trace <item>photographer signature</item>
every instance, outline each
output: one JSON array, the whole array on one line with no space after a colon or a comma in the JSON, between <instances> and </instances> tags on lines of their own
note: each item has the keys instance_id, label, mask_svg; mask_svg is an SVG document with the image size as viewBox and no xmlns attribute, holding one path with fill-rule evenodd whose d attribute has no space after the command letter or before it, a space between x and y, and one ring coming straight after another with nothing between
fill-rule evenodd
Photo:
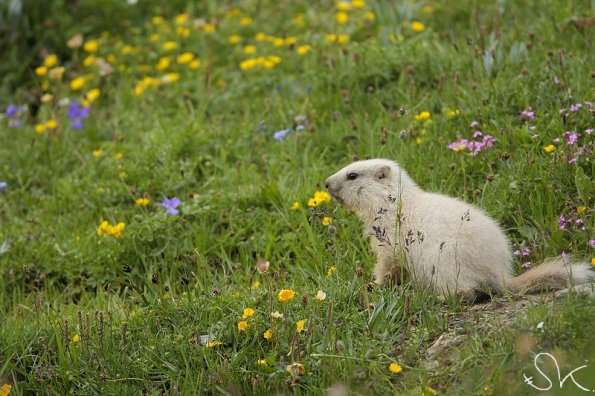
<instances>
[{"instance_id":1,"label":"photographer signature","mask_svg":"<svg viewBox=\"0 0 595 396\"><path fill-rule=\"evenodd\" d=\"M575 385L579 388L584 391L591 392L595 392L595 390L591 390L584 387L577 382L573 375L574 373L587 367L587 365L580 366L569 372L563 379L560 372L560 368L557 361L554 356L545 352L543 352L536 355L534 359L534 365L537 370L549 384L549 386L544 388L539 387L533 384L533 377L527 377L527 375L523 373L524 378L524 382L535 389L541 391L546 391L552 388L553 384L549 377L542 371L538 364L539 361L542 356L548 357L552 360L555 365L557 371L560 390L569 377Z\"/></svg>"}]
</instances>

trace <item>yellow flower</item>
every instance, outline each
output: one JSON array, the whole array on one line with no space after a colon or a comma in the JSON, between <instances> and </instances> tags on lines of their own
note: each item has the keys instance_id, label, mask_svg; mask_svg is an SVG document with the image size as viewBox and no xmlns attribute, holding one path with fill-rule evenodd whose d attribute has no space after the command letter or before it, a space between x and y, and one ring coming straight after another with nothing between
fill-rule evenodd
<instances>
[{"instance_id":1,"label":"yellow flower","mask_svg":"<svg viewBox=\"0 0 595 396\"><path fill-rule=\"evenodd\" d=\"M332 222L332 217L328 216L324 216L322 220L322 224L325 226L327 226L331 224Z\"/></svg>"},{"instance_id":2,"label":"yellow flower","mask_svg":"<svg viewBox=\"0 0 595 396\"><path fill-rule=\"evenodd\" d=\"M302 374L303 374L305 370L303 365L299 363L294 363L292 364L287 366L286 369L293 377L298 377Z\"/></svg>"},{"instance_id":3,"label":"yellow flower","mask_svg":"<svg viewBox=\"0 0 595 396\"><path fill-rule=\"evenodd\" d=\"M103 156L103 151L99 149L98 150L94 150L92 153L95 158L99 158L99 157Z\"/></svg>"},{"instance_id":4,"label":"yellow flower","mask_svg":"<svg viewBox=\"0 0 595 396\"><path fill-rule=\"evenodd\" d=\"M45 67L50 68L56 65L58 60L57 55L55 54L50 54L52 55L48 55L44 60L44 66L47 66Z\"/></svg>"},{"instance_id":5,"label":"yellow flower","mask_svg":"<svg viewBox=\"0 0 595 396\"><path fill-rule=\"evenodd\" d=\"M281 47L286 45L286 40L283 38L276 37L278 38L274 38L272 42L275 47Z\"/></svg>"},{"instance_id":6,"label":"yellow flower","mask_svg":"<svg viewBox=\"0 0 595 396\"><path fill-rule=\"evenodd\" d=\"M422 12L425 14L430 14L434 12L434 8L430 5L426 5L422 7Z\"/></svg>"},{"instance_id":7,"label":"yellow flower","mask_svg":"<svg viewBox=\"0 0 595 396\"><path fill-rule=\"evenodd\" d=\"M246 308L243 310L243 314L242 318L245 319L254 315L255 311L251 308Z\"/></svg>"},{"instance_id":8,"label":"yellow flower","mask_svg":"<svg viewBox=\"0 0 595 396\"><path fill-rule=\"evenodd\" d=\"M301 206L299 202L295 201L294 201L291 206L290 209L293 210L299 210Z\"/></svg>"},{"instance_id":9,"label":"yellow flower","mask_svg":"<svg viewBox=\"0 0 595 396\"><path fill-rule=\"evenodd\" d=\"M149 205L150 201L148 198L144 197L140 197L135 200L136 205L141 206L145 206Z\"/></svg>"},{"instance_id":10,"label":"yellow flower","mask_svg":"<svg viewBox=\"0 0 595 396\"><path fill-rule=\"evenodd\" d=\"M260 286L260 282L258 281L254 281L251 286L251 289L254 290L258 289Z\"/></svg>"},{"instance_id":11,"label":"yellow flower","mask_svg":"<svg viewBox=\"0 0 595 396\"><path fill-rule=\"evenodd\" d=\"M87 56L83 61L83 65L84 67L88 67L92 66L95 62L95 56L91 54L92 55Z\"/></svg>"},{"instance_id":12,"label":"yellow flower","mask_svg":"<svg viewBox=\"0 0 595 396\"><path fill-rule=\"evenodd\" d=\"M428 120L431 116L430 112L426 111L423 111L421 112L415 116L415 120L418 121L423 121Z\"/></svg>"},{"instance_id":13,"label":"yellow flower","mask_svg":"<svg viewBox=\"0 0 595 396\"><path fill-rule=\"evenodd\" d=\"M77 334L73 336L72 340L74 343L78 343L80 340L80 336Z\"/></svg>"},{"instance_id":14,"label":"yellow flower","mask_svg":"<svg viewBox=\"0 0 595 396\"><path fill-rule=\"evenodd\" d=\"M127 55L133 52L134 48L130 45L125 45L120 49L120 53L123 55Z\"/></svg>"},{"instance_id":15,"label":"yellow flower","mask_svg":"<svg viewBox=\"0 0 595 396\"><path fill-rule=\"evenodd\" d=\"M284 315L281 313L277 311L271 313L271 317L276 320L280 320L283 319Z\"/></svg>"},{"instance_id":16,"label":"yellow flower","mask_svg":"<svg viewBox=\"0 0 595 396\"><path fill-rule=\"evenodd\" d=\"M246 16L244 17L242 17L239 22L241 26L248 26L252 23L252 19L250 17Z\"/></svg>"},{"instance_id":17,"label":"yellow flower","mask_svg":"<svg viewBox=\"0 0 595 396\"><path fill-rule=\"evenodd\" d=\"M267 366L268 366L267 361L264 359L259 359L257 362L258 365Z\"/></svg>"},{"instance_id":18,"label":"yellow flower","mask_svg":"<svg viewBox=\"0 0 595 396\"><path fill-rule=\"evenodd\" d=\"M93 102L94 101L100 96L101 92L99 88L93 88L86 93L85 97L89 102Z\"/></svg>"},{"instance_id":19,"label":"yellow flower","mask_svg":"<svg viewBox=\"0 0 595 396\"><path fill-rule=\"evenodd\" d=\"M594 267L595 265L595 258L594 256L591 260L591 263Z\"/></svg>"},{"instance_id":20,"label":"yellow flower","mask_svg":"<svg viewBox=\"0 0 595 396\"><path fill-rule=\"evenodd\" d=\"M164 70L168 68L170 64L170 60L169 57L161 57L155 67L156 70L160 71Z\"/></svg>"},{"instance_id":21,"label":"yellow flower","mask_svg":"<svg viewBox=\"0 0 595 396\"><path fill-rule=\"evenodd\" d=\"M257 32L254 38L254 40L257 42L261 42L266 41L267 37L267 35L266 34L262 32Z\"/></svg>"},{"instance_id":22,"label":"yellow flower","mask_svg":"<svg viewBox=\"0 0 595 396\"><path fill-rule=\"evenodd\" d=\"M351 5L354 9L363 8L365 5L365 1L363 0L352 0Z\"/></svg>"},{"instance_id":23,"label":"yellow flower","mask_svg":"<svg viewBox=\"0 0 595 396\"><path fill-rule=\"evenodd\" d=\"M178 73L167 73L162 79L163 82L166 83L173 83L178 81L180 77L180 74Z\"/></svg>"},{"instance_id":24,"label":"yellow flower","mask_svg":"<svg viewBox=\"0 0 595 396\"><path fill-rule=\"evenodd\" d=\"M164 43L163 44L163 49L167 51L170 51L175 49L178 47L178 43L174 41L168 41Z\"/></svg>"},{"instance_id":25,"label":"yellow flower","mask_svg":"<svg viewBox=\"0 0 595 396\"><path fill-rule=\"evenodd\" d=\"M446 113L447 117L451 118L456 116L460 114L459 110L457 109L448 109Z\"/></svg>"},{"instance_id":26,"label":"yellow flower","mask_svg":"<svg viewBox=\"0 0 595 396\"><path fill-rule=\"evenodd\" d=\"M53 99L53 95L47 93L41 96L41 102L45 104L51 102Z\"/></svg>"},{"instance_id":27,"label":"yellow flower","mask_svg":"<svg viewBox=\"0 0 595 396\"><path fill-rule=\"evenodd\" d=\"M159 25L163 23L164 22L164 18L160 16L153 16L151 20L154 25Z\"/></svg>"},{"instance_id":28,"label":"yellow flower","mask_svg":"<svg viewBox=\"0 0 595 396\"><path fill-rule=\"evenodd\" d=\"M544 147L544 151L547 153L551 153L551 152L555 151L556 147L552 144L549 145Z\"/></svg>"},{"instance_id":29,"label":"yellow flower","mask_svg":"<svg viewBox=\"0 0 595 396\"><path fill-rule=\"evenodd\" d=\"M118 173L118 178L122 180L128 179L127 178L128 176L126 172L121 171L121 172Z\"/></svg>"},{"instance_id":30,"label":"yellow flower","mask_svg":"<svg viewBox=\"0 0 595 396\"><path fill-rule=\"evenodd\" d=\"M198 59L194 59L189 65L189 68L193 70L197 69L200 65L200 61Z\"/></svg>"},{"instance_id":31,"label":"yellow flower","mask_svg":"<svg viewBox=\"0 0 595 396\"><path fill-rule=\"evenodd\" d=\"M317 295L316 293L315 299L319 301L322 301L326 299L326 293L324 291L320 290L318 290Z\"/></svg>"},{"instance_id":32,"label":"yellow flower","mask_svg":"<svg viewBox=\"0 0 595 396\"><path fill-rule=\"evenodd\" d=\"M215 32L216 28L216 27L214 24L210 23L205 23L203 26L203 31L206 33L211 33Z\"/></svg>"},{"instance_id":33,"label":"yellow flower","mask_svg":"<svg viewBox=\"0 0 595 396\"><path fill-rule=\"evenodd\" d=\"M156 33L152 33L149 38L151 42L156 42L158 41L160 37L159 34Z\"/></svg>"},{"instance_id":34,"label":"yellow flower","mask_svg":"<svg viewBox=\"0 0 595 396\"><path fill-rule=\"evenodd\" d=\"M241 64L239 65L242 70L247 70L252 68L256 66L256 64L257 64L255 59L251 58L252 59L247 59L239 63Z\"/></svg>"},{"instance_id":35,"label":"yellow flower","mask_svg":"<svg viewBox=\"0 0 595 396\"><path fill-rule=\"evenodd\" d=\"M182 13L184 14L179 14L179 15L175 17L175 24L178 25L182 25L188 20L189 16L187 13Z\"/></svg>"},{"instance_id":36,"label":"yellow flower","mask_svg":"<svg viewBox=\"0 0 595 396\"><path fill-rule=\"evenodd\" d=\"M344 34L336 35L338 34L329 34L325 36L326 41L332 43L344 44L348 42L349 40L349 36Z\"/></svg>"},{"instance_id":37,"label":"yellow flower","mask_svg":"<svg viewBox=\"0 0 595 396\"><path fill-rule=\"evenodd\" d=\"M221 341L209 341L211 342L207 342L206 347L208 348L212 348L223 344L222 343Z\"/></svg>"},{"instance_id":38,"label":"yellow flower","mask_svg":"<svg viewBox=\"0 0 595 396\"><path fill-rule=\"evenodd\" d=\"M269 329L264 332L263 337L268 340L270 340L272 337L272 333L270 329Z\"/></svg>"},{"instance_id":39,"label":"yellow flower","mask_svg":"<svg viewBox=\"0 0 595 396\"><path fill-rule=\"evenodd\" d=\"M372 11L367 11L365 14L365 18L369 21L371 22L375 20L376 18L376 14Z\"/></svg>"},{"instance_id":40,"label":"yellow flower","mask_svg":"<svg viewBox=\"0 0 595 396\"><path fill-rule=\"evenodd\" d=\"M393 373L398 373L402 371L402 367L397 363L396 362L392 362L389 366L389 370Z\"/></svg>"},{"instance_id":41,"label":"yellow flower","mask_svg":"<svg viewBox=\"0 0 595 396\"><path fill-rule=\"evenodd\" d=\"M39 134L41 134L45 132L46 128L45 124L37 124L35 127L35 132Z\"/></svg>"},{"instance_id":42,"label":"yellow flower","mask_svg":"<svg viewBox=\"0 0 595 396\"><path fill-rule=\"evenodd\" d=\"M191 62L194 58L194 54L190 52L185 52L183 53L177 57L177 63L180 64L187 64Z\"/></svg>"},{"instance_id":43,"label":"yellow flower","mask_svg":"<svg viewBox=\"0 0 595 396\"><path fill-rule=\"evenodd\" d=\"M301 45L296 48L296 52L300 55L304 55L311 51L311 46L309 45Z\"/></svg>"},{"instance_id":44,"label":"yellow flower","mask_svg":"<svg viewBox=\"0 0 595 396\"><path fill-rule=\"evenodd\" d=\"M298 14L292 18L292 22L295 26L300 27L304 27L305 25L304 15L302 14Z\"/></svg>"},{"instance_id":45,"label":"yellow flower","mask_svg":"<svg viewBox=\"0 0 595 396\"><path fill-rule=\"evenodd\" d=\"M232 34L234 35L229 36L228 40L230 44L236 44L242 41L242 37L236 34Z\"/></svg>"},{"instance_id":46,"label":"yellow flower","mask_svg":"<svg viewBox=\"0 0 595 396\"><path fill-rule=\"evenodd\" d=\"M425 30L425 25L422 23L418 21L413 21L410 26L411 26L411 29L415 32L421 32Z\"/></svg>"},{"instance_id":47,"label":"yellow flower","mask_svg":"<svg viewBox=\"0 0 595 396\"><path fill-rule=\"evenodd\" d=\"M415 142L417 145L421 145L423 143L423 139L421 137L417 137L415 141Z\"/></svg>"},{"instance_id":48,"label":"yellow flower","mask_svg":"<svg viewBox=\"0 0 595 396\"><path fill-rule=\"evenodd\" d=\"M308 206L311 207L316 207L324 203L325 202L330 202L331 198L330 194L326 192L322 191L316 191L313 198L308 199Z\"/></svg>"},{"instance_id":49,"label":"yellow flower","mask_svg":"<svg viewBox=\"0 0 595 396\"><path fill-rule=\"evenodd\" d=\"M297 43L297 38L293 36L292 36L285 38L285 44L289 46L294 45Z\"/></svg>"},{"instance_id":50,"label":"yellow flower","mask_svg":"<svg viewBox=\"0 0 595 396\"><path fill-rule=\"evenodd\" d=\"M578 206L576 210L578 214L581 214L585 212L586 208L585 206L580 206L579 208Z\"/></svg>"},{"instance_id":51,"label":"yellow flower","mask_svg":"<svg viewBox=\"0 0 595 396\"><path fill-rule=\"evenodd\" d=\"M50 119L45 123L45 127L50 130L57 129L58 125L58 122L54 119Z\"/></svg>"},{"instance_id":52,"label":"yellow flower","mask_svg":"<svg viewBox=\"0 0 595 396\"><path fill-rule=\"evenodd\" d=\"M92 53L97 51L99 46L99 44L97 40L90 40L86 42L85 43L83 46L84 51Z\"/></svg>"},{"instance_id":53,"label":"yellow flower","mask_svg":"<svg viewBox=\"0 0 595 396\"><path fill-rule=\"evenodd\" d=\"M238 331L240 331L240 332L244 331L249 327L247 322L245 321L241 321L237 323Z\"/></svg>"},{"instance_id":54,"label":"yellow flower","mask_svg":"<svg viewBox=\"0 0 595 396\"><path fill-rule=\"evenodd\" d=\"M246 54L252 54L256 53L257 49L256 46L252 45L248 45L243 48L243 52Z\"/></svg>"},{"instance_id":55,"label":"yellow flower","mask_svg":"<svg viewBox=\"0 0 595 396\"><path fill-rule=\"evenodd\" d=\"M178 27L176 30L177 34L182 37L188 37L190 34L190 29L187 27Z\"/></svg>"},{"instance_id":56,"label":"yellow flower","mask_svg":"<svg viewBox=\"0 0 595 396\"><path fill-rule=\"evenodd\" d=\"M12 387L12 385L7 383L4 383L0 388L0 396L7 396L10 394Z\"/></svg>"},{"instance_id":57,"label":"yellow flower","mask_svg":"<svg viewBox=\"0 0 595 396\"><path fill-rule=\"evenodd\" d=\"M336 22L342 25L348 22L349 17L347 13L343 12L337 12L335 15Z\"/></svg>"},{"instance_id":58,"label":"yellow flower","mask_svg":"<svg viewBox=\"0 0 595 396\"><path fill-rule=\"evenodd\" d=\"M56 67L51 69L48 71L48 75L50 79L61 79L64 73L65 69L64 67L60 66L61 67Z\"/></svg>"},{"instance_id":59,"label":"yellow flower","mask_svg":"<svg viewBox=\"0 0 595 396\"><path fill-rule=\"evenodd\" d=\"M304 327L306 320L299 320L296 324L296 328L297 332L301 332L304 328Z\"/></svg>"},{"instance_id":60,"label":"yellow flower","mask_svg":"<svg viewBox=\"0 0 595 396\"><path fill-rule=\"evenodd\" d=\"M115 64L117 60L116 56L113 54L109 54L106 59L109 64Z\"/></svg>"},{"instance_id":61,"label":"yellow flower","mask_svg":"<svg viewBox=\"0 0 595 396\"><path fill-rule=\"evenodd\" d=\"M427 386L422 389L422 391L421 396L427 396L436 395L437 393L437 391L429 386Z\"/></svg>"},{"instance_id":62,"label":"yellow flower","mask_svg":"<svg viewBox=\"0 0 595 396\"><path fill-rule=\"evenodd\" d=\"M348 11L352 9L352 4L349 3L345 1L339 1L341 2L337 2L336 5L337 9L341 11Z\"/></svg>"},{"instance_id":63,"label":"yellow flower","mask_svg":"<svg viewBox=\"0 0 595 396\"><path fill-rule=\"evenodd\" d=\"M290 289L282 289L278 294L278 300L281 302L285 302L290 300L294 298L295 296L295 291L294 291Z\"/></svg>"},{"instance_id":64,"label":"yellow flower","mask_svg":"<svg viewBox=\"0 0 595 396\"><path fill-rule=\"evenodd\" d=\"M77 77L72 80L71 79L70 86L71 90L76 91L80 90L85 84L85 82L86 82L84 77Z\"/></svg>"},{"instance_id":65,"label":"yellow flower","mask_svg":"<svg viewBox=\"0 0 595 396\"><path fill-rule=\"evenodd\" d=\"M336 267L332 266L330 266L327 271L327 275L328 277L332 276L335 272L336 271Z\"/></svg>"},{"instance_id":66,"label":"yellow flower","mask_svg":"<svg viewBox=\"0 0 595 396\"><path fill-rule=\"evenodd\" d=\"M48 70L47 67L43 66L40 66L35 69L35 74L40 77L46 75Z\"/></svg>"}]
</instances>

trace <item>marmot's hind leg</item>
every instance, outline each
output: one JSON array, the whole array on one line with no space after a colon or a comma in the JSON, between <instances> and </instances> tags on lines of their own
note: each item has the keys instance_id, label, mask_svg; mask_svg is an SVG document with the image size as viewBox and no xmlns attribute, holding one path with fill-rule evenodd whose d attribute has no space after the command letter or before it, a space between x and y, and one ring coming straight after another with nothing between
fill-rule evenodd
<instances>
[{"instance_id":1,"label":"marmot's hind leg","mask_svg":"<svg viewBox=\"0 0 595 396\"><path fill-rule=\"evenodd\" d=\"M403 283L407 277L407 274L405 270L392 255L388 255L384 256L379 255L377 263L375 269L375 282L380 285L383 285L387 280L391 279L394 283L398 285Z\"/></svg>"}]
</instances>

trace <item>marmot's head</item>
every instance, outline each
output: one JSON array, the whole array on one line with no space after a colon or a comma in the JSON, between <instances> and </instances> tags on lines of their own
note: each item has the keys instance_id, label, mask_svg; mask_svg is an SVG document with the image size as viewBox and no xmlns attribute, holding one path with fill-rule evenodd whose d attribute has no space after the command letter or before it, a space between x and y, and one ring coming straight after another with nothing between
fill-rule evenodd
<instances>
[{"instance_id":1,"label":"marmot's head","mask_svg":"<svg viewBox=\"0 0 595 396\"><path fill-rule=\"evenodd\" d=\"M391 199L398 199L400 194L406 189L417 189L417 187L405 172L393 161L382 159L373 159L362 161L354 162L326 179L325 186L331 195L347 208L353 211L361 217L366 218L373 215Z\"/></svg>"}]
</instances>

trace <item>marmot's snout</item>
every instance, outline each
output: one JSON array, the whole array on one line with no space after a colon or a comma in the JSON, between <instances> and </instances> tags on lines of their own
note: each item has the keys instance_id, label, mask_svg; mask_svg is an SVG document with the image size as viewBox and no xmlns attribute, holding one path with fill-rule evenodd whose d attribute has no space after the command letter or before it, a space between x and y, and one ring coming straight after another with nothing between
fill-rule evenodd
<instances>
[{"instance_id":1,"label":"marmot's snout","mask_svg":"<svg viewBox=\"0 0 595 396\"><path fill-rule=\"evenodd\" d=\"M332 179L332 176L327 178L325 182L325 186L327 190L331 195L334 198L339 200L340 197L338 195L340 188L340 187L337 183L333 183Z\"/></svg>"}]
</instances>

